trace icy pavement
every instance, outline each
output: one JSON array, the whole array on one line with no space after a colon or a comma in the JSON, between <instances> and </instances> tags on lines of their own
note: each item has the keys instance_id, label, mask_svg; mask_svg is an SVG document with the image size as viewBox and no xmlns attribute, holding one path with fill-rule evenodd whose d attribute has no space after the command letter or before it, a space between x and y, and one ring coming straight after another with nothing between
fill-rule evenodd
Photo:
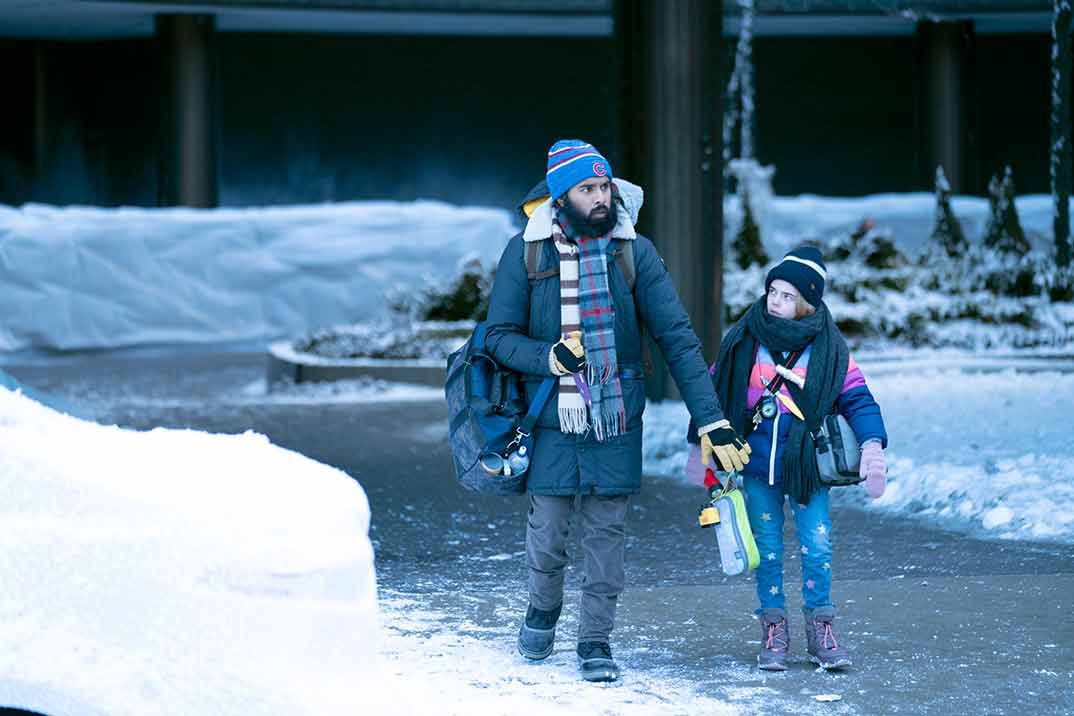
<instances>
[{"instance_id":1,"label":"icy pavement","mask_svg":"<svg viewBox=\"0 0 1074 716\"><path fill-rule=\"evenodd\" d=\"M569 632L562 640L561 648L544 662L531 664L520 657L514 649L517 616L526 606L517 600L508 606L501 595L464 595L460 597L478 610L475 618L458 618L469 613L453 604L452 595L425 595L420 599L382 589L380 607L385 628L384 649L387 675L402 681L397 704L400 713L417 713L435 702L437 713L464 716L497 716L508 713L524 716L545 716L551 711L613 716L665 714L732 716L740 710L706 692L703 684L679 674L639 670L629 671L618 684L587 684L579 680ZM424 677L416 684L412 677L417 662ZM564 618L559 628L567 632L571 620Z\"/></svg>"}]
</instances>

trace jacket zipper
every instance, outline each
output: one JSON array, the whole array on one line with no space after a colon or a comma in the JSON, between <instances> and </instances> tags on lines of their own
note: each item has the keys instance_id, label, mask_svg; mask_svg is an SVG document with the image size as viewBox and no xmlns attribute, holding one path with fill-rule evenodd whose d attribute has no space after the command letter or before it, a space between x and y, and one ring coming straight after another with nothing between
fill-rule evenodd
<instances>
[{"instance_id":1,"label":"jacket zipper","mask_svg":"<svg viewBox=\"0 0 1074 716\"><path fill-rule=\"evenodd\" d=\"M781 411L777 404L777 412L773 419L772 438L772 445L770 453L769 476L769 485L774 487L774 468L778 436L778 428Z\"/></svg>"}]
</instances>

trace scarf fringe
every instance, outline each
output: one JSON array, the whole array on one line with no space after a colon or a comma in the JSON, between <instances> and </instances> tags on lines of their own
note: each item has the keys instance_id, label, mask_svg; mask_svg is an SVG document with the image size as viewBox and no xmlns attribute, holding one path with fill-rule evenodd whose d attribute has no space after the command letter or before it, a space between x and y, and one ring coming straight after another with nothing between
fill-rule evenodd
<instances>
[{"instance_id":1,"label":"scarf fringe","mask_svg":"<svg viewBox=\"0 0 1074 716\"><path fill-rule=\"evenodd\" d=\"M580 407L573 407L560 405L558 412L561 432L583 434L589 430L589 427L587 410L584 404Z\"/></svg>"},{"instance_id":2,"label":"scarf fringe","mask_svg":"<svg viewBox=\"0 0 1074 716\"><path fill-rule=\"evenodd\" d=\"M587 362L586 373L587 373L586 380L591 385L602 385L608 383L617 371L617 366L613 367L609 362L602 365L598 365L593 361Z\"/></svg>"},{"instance_id":3,"label":"scarf fringe","mask_svg":"<svg viewBox=\"0 0 1074 716\"><path fill-rule=\"evenodd\" d=\"M626 425L625 412L618 412L613 414L605 414L601 416L601 419L595 422L594 427L598 441L602 441L610 437L616 437L626 433Z\"/></svg>"}]
</instances>

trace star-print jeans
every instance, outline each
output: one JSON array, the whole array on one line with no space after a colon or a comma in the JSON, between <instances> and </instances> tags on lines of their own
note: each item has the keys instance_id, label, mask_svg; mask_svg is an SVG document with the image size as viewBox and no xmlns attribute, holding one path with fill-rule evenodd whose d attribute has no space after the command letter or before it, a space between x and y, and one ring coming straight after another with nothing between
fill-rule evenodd
<instances>
[{"instance_id":1,"label":"star-print jeans","mask_svg":"<svg viewBox=\"0 0 1074 716\"><path fill-rule=\"evenodd\" d=\"M771 608L785 609L783 569L783 552L784 502L787 498L782 492L781 485L769 486L765 480L749 476L744 479L747 511L760 556L760 564L755 573L760 609ZM822 488L805 507L791 501L791 510L795 520L800 546L803 584L802 591L804 604L809 609L830 605L831 565L831 524L829 516L829 488Z\"/></svg>"}]
</instances>

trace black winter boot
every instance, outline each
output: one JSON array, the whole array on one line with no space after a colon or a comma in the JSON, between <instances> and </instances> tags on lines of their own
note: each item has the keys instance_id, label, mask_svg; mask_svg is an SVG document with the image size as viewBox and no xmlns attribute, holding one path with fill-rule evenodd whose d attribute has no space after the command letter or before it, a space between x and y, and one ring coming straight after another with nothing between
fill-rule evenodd
<instances>
[{"instance_id":1,"label":"black winter boot","mask_svg":"<svg viewBox=\"0 0 1074 716\"><path fill-rule=\"evenodd\" d=\"M520 630L518 640L518 650L523 657L533 660L542 660L548 657L553 651L555 632L555 627L561 612L562 603L554 609L550 611L539 610L529 604L526 616Z\"/></svg>"},{"instance_id":2,"label":"black winter boot","mask_svg":"<svg viewBox=\"0 0 1074 716\"><path fill-rule=\"evenodd\" d=\"M580 642L577 647L577 651L582 678L587 681L596 682L605 682L616 681L619 677L619 669L612 657L610 646L604 642Z\"/></svg>"}]
</instances>

